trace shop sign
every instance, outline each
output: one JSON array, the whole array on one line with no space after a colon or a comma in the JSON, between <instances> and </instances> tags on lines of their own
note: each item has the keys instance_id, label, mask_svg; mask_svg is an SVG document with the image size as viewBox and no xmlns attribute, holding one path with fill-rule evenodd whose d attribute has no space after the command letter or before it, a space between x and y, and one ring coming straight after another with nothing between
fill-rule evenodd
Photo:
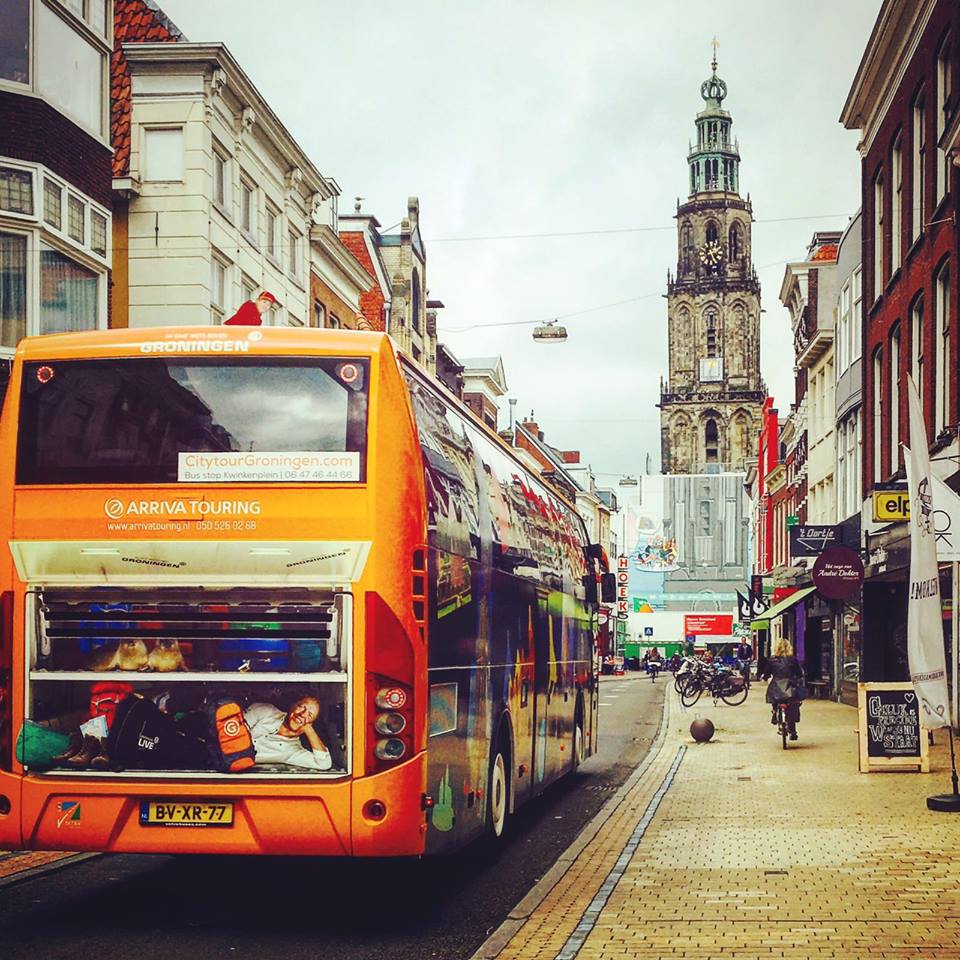
<instances>
[{"instance_id":1,"label":"shop sign","mask_svg":"<svg viewBox=\"0 0 960 960\"><path fill-rule=\"evenodd\" d=\"M654 635L654 627L644 627L644 636L651 637Z\"/></svg>"},{"instance_id":2,"label":"shop sign","mask_svg":"<svg viewBox=\"0 0 960 960\"><path fill-rule=\"evenodd\" d=\"M928 742L926 731L921 729L917 696L911 683L859 683L858 691L859 770L865 773L873 770L895 768L915 768L922 772L929 772Z\"/></svg>"},{"instance_id":3,"label":"shop sign","mask_svg":"<svg viewBox=\"0 0 960 960\"><path fill-rule=\"evenodd\" d=\"M786 527L789 529L795 527L799 524L799 517L796 515L787 515L786 520Z\"/></svg>"},{"instance_id":4,"label":"shop sign","mask_svg":"<svg viewBox=\"0 0 960 960\"><path fill-rule=\"evenodd\" d=\"M687 636L694 635L731 636L733 628L733 614L698 614L696 615L685 615L684 620L684 631Z\"/></svg>"},{"instance_id":5,"label":"shop sign","mask_svg":"<svg viewBox=\"0 0 960 960\"><path fill-rule=\"evenodd\" d=\"M910 517L910 499L909 494L906 490L892 491L882 491L874 490L872 494L873 508L873 522L890 522L907 521Z\"/></svg>"},{"instance_id":6,"label":"shop sign","mask_svg":"<svg viewBox=\"0 0 960 960\"><path fill-rule=\"evenodd\" d=\"M858 554L850 548L833 545L820 554L813 568L812 575L814 584L821 596L827 599L840 600L850 599L858 594L862 586L864 577L864 567Z\"/></svg>"},{"instance_id":7,"label":"shop sign","mask_svg":"<svg viewBox=\"0 0 960 960\"><path fill-rule=\"evenodd\" d=\"M838 531L836 526L824 525L797 525L789 528L789 552L791 558L818 556L826 549L836 544L838 539Z\"/></svg>"}]
</instances>

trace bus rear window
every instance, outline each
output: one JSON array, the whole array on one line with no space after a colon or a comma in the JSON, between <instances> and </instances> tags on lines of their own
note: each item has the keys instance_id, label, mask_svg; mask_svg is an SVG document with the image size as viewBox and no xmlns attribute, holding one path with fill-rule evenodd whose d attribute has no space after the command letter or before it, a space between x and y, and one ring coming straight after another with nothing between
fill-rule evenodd
<instances>
[{"instance_id":1,"label":"bus rear window","mask_svg":"<svg viewBox=\"0 0 960 960\"><path fill-rule=\"evenodd\" d=\"M17 482L23 484L302 482L346 482L366 480L368 362L360 358L199 359L145 358L33 362L24 364L18 433Z\"/></svg>"}]
</instances>

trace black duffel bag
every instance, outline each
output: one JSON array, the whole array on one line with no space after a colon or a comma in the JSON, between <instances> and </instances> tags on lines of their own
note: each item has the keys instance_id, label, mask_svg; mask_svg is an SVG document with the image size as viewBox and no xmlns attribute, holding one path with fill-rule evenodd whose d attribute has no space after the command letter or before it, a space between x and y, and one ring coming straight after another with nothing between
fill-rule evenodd
<instances>
[{"instance_id":1,"label":"black duffel bag","mask_svg":"<svg viewBox=\"0 0 960 960\"><path fill-rule=\"evenodd\" d=\"M173 718L159 709L154 702L138 694L125 697L118 707L107 741L107 750L113 765L125 769L170 770L203 770L208 768L208 748L204 741L179 730Z\"/></svg>"}]
</instances>

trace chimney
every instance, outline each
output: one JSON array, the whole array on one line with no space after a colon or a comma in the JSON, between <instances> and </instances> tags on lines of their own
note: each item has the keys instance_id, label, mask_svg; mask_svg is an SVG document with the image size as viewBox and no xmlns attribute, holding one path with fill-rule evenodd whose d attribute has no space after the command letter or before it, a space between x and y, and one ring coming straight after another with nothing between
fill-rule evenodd
<instances>
[{"instance_id":1,"label":"chimney","mask_svg":"<svg viewBox=\"0 0 960 960\"><path fill-rule=\"evenodd\" d=\"M580 464L580 451L561 451L562 462L570 464Z\"/></svg>"},{"instance_id":2,"label":"chimney","mask_svg":"<svg viewBox=\"0 0 960 960\"><path fill-rule=\"evenodd\" d=\"M409 221L411 231L416 228L418 223L419 209L419 198L414 196L408 198L408 213L407 218Z\"/></svg>"}]
</instances>

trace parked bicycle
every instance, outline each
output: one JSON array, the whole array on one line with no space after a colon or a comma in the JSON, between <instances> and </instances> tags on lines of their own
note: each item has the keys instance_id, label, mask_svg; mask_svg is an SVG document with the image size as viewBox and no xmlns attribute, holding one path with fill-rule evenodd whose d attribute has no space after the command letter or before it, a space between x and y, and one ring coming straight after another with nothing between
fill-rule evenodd
<instances>
[{"instance_id":1,"label":"parked bicycle","mask_svg":"<svg viewBox=\"0 0 960 960\"><path fill-rule=\"evenodd\" d=\"M684 685L680 693L681 702L686 708L694 705L705 692L709 692L714 701L721 700L729 705L735 706L744 703L748 694L748 688L741 674L723 666L703 666L691 672L690 678Z\"/></svg>"}]
</instances>

